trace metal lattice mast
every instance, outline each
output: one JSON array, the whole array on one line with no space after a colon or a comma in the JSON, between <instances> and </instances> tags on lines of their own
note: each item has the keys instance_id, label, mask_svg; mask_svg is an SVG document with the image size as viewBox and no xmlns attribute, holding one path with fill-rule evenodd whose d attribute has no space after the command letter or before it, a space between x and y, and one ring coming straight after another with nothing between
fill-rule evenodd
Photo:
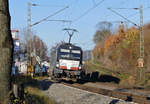
<instances>
[{"instance_id":1,"label":"metal lattice mast","mask_svg":"<svg viewBox=\"0 0 150 104\"><path fill-rule=\"evenodd\" d=\"M28 34L30 34L31 30L31 4L32 3L28 2L28 20L27 18L28 26Z\"/></svg>"},{"instance_id":2,"label":"metal lattice mast","mask_svg":"<svg viewBox=\"0 0 150 104\"><path fill-rule=\"evenodd\" d=\"M140 9L140 58L144 59L144 40L143 27L143 8L141 4Z\"/></svg>"},{"instance_id":3,"label":"metal lattice mast","mask_svg":"<svg viewBox=\"0 0 150 104\"><path fill-rule=\"evenodd\" d=\"M31 32L31 4L32 3L28 2L28 14L27 22L28 24L27 31L28 37L27 35L28 39L29 39ZM29 56L30 62L31 65L31 56L30 58L31 50L31 43L30 46L30 50L28 46L27 50L27 54L29 52L28 56L29 54L28 58Z\"/></svg>"}]
</instances>

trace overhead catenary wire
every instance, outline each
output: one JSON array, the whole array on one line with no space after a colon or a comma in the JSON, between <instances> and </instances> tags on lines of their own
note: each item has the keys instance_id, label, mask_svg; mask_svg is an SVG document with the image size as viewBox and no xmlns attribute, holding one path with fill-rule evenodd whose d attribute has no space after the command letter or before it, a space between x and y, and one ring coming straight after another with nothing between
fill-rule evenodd
<instances>
[{"instance_id":1,"label":"overhead catenary wire","mask_svg":"<svg viewBox=\"0 0 150 104\"><path fill-rule=\"evenodd\" d=\"M77 18L72 21L75 22L77 21L86 15L94 9L104 2L106 0L102 0L98 3L94 5L96 6L94 6L91 8L90 8Z\"/></svg>"},{"instance_id":2,"label":"overhead catenary wire","mask_svg":"<svg viewBox=\"0 0 150 104\"><path fill-rule=\"evenodd\" d=\"M113 10L110 8L107 9L111 11L114 13L123 18L134 25L140 27L138 25L127 18L123 16L117 12Z\"/></svg>"},{"instance_id":3,"label":"overhead catenary wire","mask_svg":"<svg viewBox=\"0 0 150 104\"><path fill-rule=\"evenodd\" d=\"M73 21L69 20L45 20L48 21L52 21L56 22L54 21L66 23L65 22L71 23Z\"/></svg>"},{"instance_id":4,"label":"overhead catenary wire","mask_svg":"<svg viewBox=\"0 0 150 104\"><path fill-rule=\"evenodd\" d=\"M55 5L51 4L53 5L48 5L36 4L33 3L32 6L36 6L43 7L64 7L66 5L57 5L53 4Z\"/></svg>"},{"instance_id":5,"label":"overhead catenary wire","mask_svg":"<svg viewBox=\"0 0 150 104\"><path fill-rule=\"evenodd\" d=\"M63 11L68 8L70 7L68 6L64 7L66 8L61 9L58 11L50 15L45 18L41 19L40 21L36 22L33 24L31 24L31 27L40 23L47 20L49 18L56 15L57 14Z\"/></svg>"},{"instance_id":6,"label":"overhead catenary wire","mask_svg":"<svg viewBox=\"0 0 150 104\"><path fill-rule=\"evenodd\" d=\"M133 9L131 10L135 9L136 10L140 8L110 8L113 9Z\"/></svg>"},{"instance_id":7,"label":"overhead catenary wire","mask_svg":"<svg viewBox=\"0 0 150 104\"><path fill-rule=\"evenodd\" d=\"M111 8L114 9L131 9L138 10L140 8L135 8L137 7L133 8ZM125 18L129 18L134 16L135 15L139 14L139 10L138 12L132 14ZM143 10L150 9L150 7L145 7L147 8L143 8Z\"/></svg>"},{"instance_id":8,"label":"overhead catenary wire","mask_svg":"<svg viewBox=\"0 0 150 104\"><path fill-rule=\"evenodd\" d=\"M65 16L63 16L65 20L69 21L67 22L62 22L63 24L62 23L62 28L66 28L67 26L69 29L72 23L72 21L71 17L72 13L69 13L69 15L66 11L64 15ZM67 4L70 8L71 9L73 5L74 4L78 2L78 0L75 0Z\"/></svg>"},{"instance_id":9,"label":"overhead catenary wire","mask_svg":"<svg viewBox=\"0 0 150 104\"><path fill-rule=\"evenodd\" d=\"M94 6L95 4L96 6L96 4L95 0L92 0Z\"/></svg>"},{"instance_id":10,"label":"overhead catenary wire","mask_svg":"<svg viewBox=\"0 0 150 104\"><path fill-rule=\"evenodd\" d=\"M124 18L124 19L127 18L125 19L129 18L133 18L135 15L139 14L139 10L138 12L132 14ZM113 9L131 9L136 10L140 9L136 7L134 8L110 8ZM143 9L143 10L147 10L150 9L149 5L148 7L144 8ZM118 12L117 16L119 14ZM128 20L128 22L129 22L129 21ZM132 24L133 24L133 23L132 22Z\"/></svg>"},{"instance_id":11,"label":"overhead catenary wire","mask_svg":"<svg viewBox=\"0 0 150 104\"><path fill-rule=\"evenodd\" d=\"M133 8L110 8L113 9L128 9L135 10L139 10L139 7L135 7ZM143 8L143 10L148 9L150 8L150 7L145 7L147 8Z\"/></svg>"},{"instance_id":12,"label":"overhead catenary wire","mask_svg":"<svg viewBox=\"0 0 150 104\"><path fill-rule=\"evenodd\" d=\"M105 22L116 23L127 23L128 21L117 20L115 21L107 21ZM105 21L101 21L99 22L103 22Z\"/></svg>"}]
</instances>

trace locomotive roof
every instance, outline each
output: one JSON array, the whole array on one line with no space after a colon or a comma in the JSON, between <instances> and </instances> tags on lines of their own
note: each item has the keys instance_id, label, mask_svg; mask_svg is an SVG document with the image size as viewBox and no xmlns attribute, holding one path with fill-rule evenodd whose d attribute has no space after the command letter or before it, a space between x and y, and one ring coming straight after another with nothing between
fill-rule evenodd
<instances>
[{"instance_id":1,"label":"locomotive roof","mask_svg":"<svg viewBox=\"0 0 150 104\"><path fill-rule=\"evenodd\" d=\"M79 50L83 50L81 48L70 43L71 44L67 43L62 43L64 44L60 44L57 49L63 48L66 49L70 49L68 48L73 47L71 49Z\"/></svg>"}]
</instances>

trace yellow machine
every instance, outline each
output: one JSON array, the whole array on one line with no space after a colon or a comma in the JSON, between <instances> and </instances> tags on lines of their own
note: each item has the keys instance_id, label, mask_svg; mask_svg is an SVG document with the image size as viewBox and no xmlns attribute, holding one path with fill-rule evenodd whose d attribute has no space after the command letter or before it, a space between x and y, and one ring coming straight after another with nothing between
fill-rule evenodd
<instances>
[{"instance_id":1,"label":"yellow machine","mask_svg":"<svg viewBox=\"0 0 150 104\"><path fill-rule=\"evenodd\" d=\"M30 74L34 72L34 69L32 65L28 64L27 69L27 74Z\"/></svg>"}]
</instances>

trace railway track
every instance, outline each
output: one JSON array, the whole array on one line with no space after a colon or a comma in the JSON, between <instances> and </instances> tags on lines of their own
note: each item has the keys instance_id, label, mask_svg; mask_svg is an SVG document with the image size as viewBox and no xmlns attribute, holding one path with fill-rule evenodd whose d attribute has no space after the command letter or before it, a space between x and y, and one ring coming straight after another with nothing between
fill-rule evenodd
<instances>
[{"instance_id":1,"label":"railway track","mask_svg":"<svg viewBox=\"0 0 150 104\"><path fill-rule=\"evenodd\" d=\"M116 98L124 100L124 101L133 102L140 104L150 104L150 97L146 96L131 94L133 93L124 92L113 90L106 89L102 88L99 88L95 87L82 84L70 82L71 81L60 81L60 83L61 83L68 86L84 90L95 93L100 94L107 96Z\"/></svg>"}]
</instances>

